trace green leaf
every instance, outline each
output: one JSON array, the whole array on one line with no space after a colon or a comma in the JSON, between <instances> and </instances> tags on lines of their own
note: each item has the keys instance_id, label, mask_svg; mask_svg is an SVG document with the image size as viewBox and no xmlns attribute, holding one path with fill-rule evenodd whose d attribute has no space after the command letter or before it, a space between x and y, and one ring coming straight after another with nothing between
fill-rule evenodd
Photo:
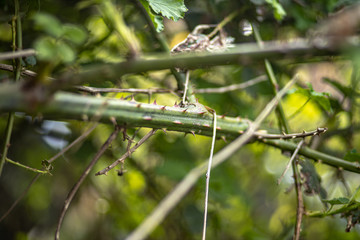
<instances>
[{"instance_id":1,"label":"green leaf","mask_svg":"<svg viewBox=\"0 0 360 240\"><path fill-rule=\"evenodd\" d=\"M288 92L291 93L298 93L303 95L309 98L314 101L320 105L320 107L329 112L332 112L332 110L329 98L330 94L326 92L318 92L314 91L311 84L310 83L308 84L309 88L307 89L303 89L303 88L290 91Z\"/></svg>"},{"instance_id":2,"label":"green leaf","mask_svg":"<svg viewBox=\"0 0 360 240\"><path fill-rule=\"evenodd\" d=\"M42 37L38 39L37 39L35 43L34 44L34 48L36 49L37 55L40 60L50 61L54 58L56 57L57 51L56 43L55 39L54 39L50 37Z\"/></svg>"},{"instance_id":3,"label":"green leaf","mask_svg":"<svg viewBox=\"0 0 360 240\"><path fill-rule=\"evenodd\" d=\"M63 33L62 37L77 45L79 45L83 43L86 39L87 35L85 31L81 28L77 26L70 24L68 24L63 26Z\"/></svg>"},{"instance_id":4,"label":"green leaf","mask_svg":"<svg viewBox=\"0 0 360 240\"><path fill-rule=\"evenodd\" d=\"M325 199L327 197L327 193L325 189L322 187L321 182L321 178L318 174L314 166L309 160L305 159L305 160L299 162L301 166L301 174L304 179L305 180L303 185L305 189L304 193L308 194L309 195L319 194L321 198L321 199Z\"/></svg>"},{"instance_id":5,"label":"green leaf","mask_svg":"<svg viewBox=\"0 0 360 240\"><path fill-rule=\"evenodd\" d=\"M35 28L39 29L56 38L60 37L63 33L63 29L60 21L51 15L44 13L37 13L33 18L33 19L35 23Z\"/></svg>"},{"instance_id":6,"label":"green leaf","mask_svg":"<svg viewBox=\"0 0 360 240\"><path fill-rule=\"evenodd\" d=\"M345 154L344 159L351 162L360 162L360 154L358 153L357 152L355 149L353 149L349 151Z\"/></svg>"},{"instance_id":7,"label":"green leaf","mask_svg":"<svg viewBox=\"0 0 360 240\"><path fill-rule=\"evenodd\" d=\"M347 204L349 203L349 199L344 197L341 197L332 199L328 200L324 200L324 199L321 201L328 203L332 205Z\"/></svg>"},{"instance_id":8,"label":"green leaf","mask_svg":"<svg viewBox=\"0 0 360 240\"><path fill-rule=\"evenodd\" d=\"M74 50L67 44L63 41L57 40L51 37L41 37L35 42L34 46L38 54L38 58L41 60L47 61L51 61L70 62L74 61L76 55L75 54Z\"/></svg>"},{"instance_id":9,"label":"green leaf","mask_svg":"<svg viewBox=\"0 0 360 240\"><path fill-rule=\"evenodd\" d=\"M74 50L66 43L62 41L58 41L57 44L57 50L58 56L62 61L63 62L67 63L72 62L75 60L76 56Z\"/></svg>"},{"instance_id":10,"label":"green leaf","mask_svg":"<svg viewBox=\"0 0 360 240\"><path fill-rule=\"evenodd\" d=\"M173 20L176 21L182 18L187 10L188 10L184 4L184 0L169 0L165 1L161 0L147 0L151 8L156 14L160 14L163 16Z\"/></svg>"},{"instance_id":11,"label":"green leaf","mask_svg":"<svg viewBox=\"0 0 360 240\"><path fill-rule=\"evenodd\" d=\"M272 6L274 10L274 17L278 20L280 21L281 20L286 16L286 13L281 4L276 0L266 0L266 2Z\"/></svg>"},{"instance_id":12,"label":"green leaf","mask_svg":"<svg viewBox=\"0 0 360 240\"><path fill-rule=\"evenodd\" d=\"M155 27L157 32L161 32L164 29L163 20L161 16L154 14L154 13L151 9L148 2L145 0L140 0L144 8L147 12Z\"/></svg>"}]
</instances>

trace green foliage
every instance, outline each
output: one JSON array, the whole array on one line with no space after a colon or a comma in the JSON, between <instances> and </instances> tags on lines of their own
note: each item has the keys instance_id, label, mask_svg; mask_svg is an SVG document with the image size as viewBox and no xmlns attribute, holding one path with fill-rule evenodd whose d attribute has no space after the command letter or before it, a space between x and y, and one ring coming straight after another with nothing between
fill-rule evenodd
<instances>
[{"instance_id":1,"label":"green foliage","mask_svg":"<svg viewBox=\"0 0 360 240\"><path fill-rule=\"evenodd\" d=\"M317 172L314 166L309 160L305 159L306 160L300 161L301 169L301 173L304 179L304 183L303 185L305 189L304 193L311 195L318 194L321 198L322 199L326 199L327 195L327 194L326 190L322 187L321 182L321 178Z\"/></svg>"},{"instance_id":2,"label":"green foliage","mask_svg":"<svg viewBox=\"0 0 360 240\"><path fill-rule=\"evenodd\" d=\"M333 205L340 205L347 204L349 203L349 199L344 197L340 197L338 198L331 199L329 200L324 199L321 201L328 203L332 206Z\"/></svg>"},{"instance_id":3,"label":"green foliage","mask_svg":"<svg viewBox=\"0 0 360 240\"><path fill-rule=\"evenodd\" d=\"M331 112L332 110L331 105L329 100L330 94L325 92L315 92L311 84L309 82L308 86L309 88L307 89L301 88L294 90L293 90L288 93L298 93L303 95L317 103L322 108L326 111Z\"/></svg>"},{"instance_id":4,"label":"green foliage","mask_svg":"<svg viewBox=\"0 0 360 240\"><path fill-rule=\"evenodd\" d=\"M358 153L357 153L356 149L353 149L349 151L345 154L344 159L352 162L359 162L360 164L360 154Z\"/></svg>"},{"instance_id":5,"label":"green foliage","mask_svg":"<svg viewBox=\"0 0 360 240\"><path fill-rule=\"evenodd\" d=\"M164 30L164 26L162 17L154 13L151 9L148 1L144 0L140 0L140 1L147 12L153 23L157 32L160 32Z\"/></svg>"},{"instance_id":6,"label":"green foliage","mask_svg":"<svg viewBox=\"0 0 360 240\"><path fill-rule=\"evenodd\" d=\"M21 89L15 93L25 98L27 103L21 107L30 111L24 114L17 108L8 157L24 165L51 172L40 177L17 207L0 224L1 239L52 239L58 218L66 197L87 166L114 128L111 121L120 111L116 106L121 98L144 103L154 102L167 108L180 101L181 93L176 90L179 83L168 70L154 71L160 65L147 66L151 71L124 75L112 74L120 60L123 71L136 64L138 59L162 59L153 53L160 45L156 38L150 34L144 17L132 1L86 0L77 2L55 0L51 1L29 1L20 7L22 24L23 48L35 47L38 55L22 58L24 70L32 70L39 74L53 77L52 82L38 83L23 70L21 77ZM69 207L61 232L62 239L125 239L154 209L192 169L208 160L211 139L208 137L160 130L120 165L104 176L94 176L96 172L108 166L128 151L129 141L133 147L149 130L143 127L139 130L123 126L122 132L105 152L83 183ZM289 158L288 150L274 142L275 148L254 139L213 170L210 185L208 239L291 239L297 210L293 174L290 169L279 186L275 182L284 170ZM335 56L302 55L300 48L293 59L290 54L284 59L270 58L280 89L296 71L307 72L305 80L312 80L314 88L332 87L340 96L300 84L281 101L285 116L297 115L287 119L292 132L310 131L320 127L328 127L328 132L305 140L306 149L314 148L318 153L348 161L356 167L360 160L360 156L355 149L360 143L358 126L360 115L358 100L359 64L359 51L352 49ZM244 20L258 25L262 39L295 42L294 38L305 37L316 23L357 0L280 1L276 0L226 1L189 1L175 0L140 0L156 29L169 45L183 40L186 34L199 24L220 22L234 11L240 13L223 28L224 34L235 38L235 44L254 41L254 36L243 36L241 27ZM298 156L305 210L300 239L359 239L359 231L353 228L359 219L360 211L358 175L334 166L328 166L323 163ZM236 117L254 119L273 97L273 85L267 80L250 87L229 92L195 94L200 103L214 109L220 118ZM205 175L147 239L198 239L201 237ZM255 61L246 58L246 52L237 65L208 67L206 58L198 61L205 66L190 72L190 85L195 89L224 87L245 82L266 73L262 59ZM5 212L33 179L34 173L6 163L0 183L0 215ZM59 95L47 96L44 92L50 83L57 83L55 90L75 92L82 103L80 110L71 97L57 106L52 103L53 115L48 117L57 121L66 121L72 133L67 135L57 127L46 129L40 105ZM83 81L85 86L130 89L170 89L172 93L97 93L97 100L107 97L116 99L93 108L91 93L80 91L71 83L66 82L70 78ZM55 144L61 141L71 142L88 130L90 121L97 121L97 114L107 112L101 120L110 124L100 123L90 135L50 164L48 160L59 151L43 139L51 139ZM0 24L1 52L9 52L13 43L11 37L12 3L1 8L3 17ZM261 132L280 133L278 115L272 114L262 123ZM91 109L96 116L76 115L78 121L57 117L58 112L65 109L73 114ZM7 109L0 113L0 133L3 137L7 123ZM13 72L0 70L0 82L6 83L13 78ZM215 152L230 144L232 140L226 138L217 140ZM318 69L317 62L326 62L330 69ZM179 22L174 26L171 20L164 28L163 17ZM147 112L139 115L148 124ZM202 114L204 119L212 114ZM198 124L198 118L190 124ZM0 63L12 64L11 60ZM78 79L79 74L87 79Z\"/></svg>"},{"instance_id":7,"label":"green foliage","mask_svg":"<svg viewBox=\"0 0 360 240\"><path fill-rule=\"evenodd\" d=\"M282 20L286 15L286 13L284 9L280 3L276 0L265 0L268 4L272 6L274 10L274 17L278 20Z\"/></svg>"},{"instance_id":8,"label":"green foliage","mask_svg":"<svg viewBox=\"0 0 360 240\"><path fill-rule=\"evenodd\" d=\"M37 39L34 44L34 48L37 50L39 59L45 61L54 62L69 63L74 61L76 57L76 51L73 47L79 47L86 39L87 35L85 31L80 27L72 24L63 24L55 17L51 15L44 13L36 13L33 18L35 25L35 29L42 31L48 35L42 36Z\"/></svg>"},{"instance_id":9,"label":"green foliage","mask_svg":"<svg viewBox=\"0 0 360 240\"><path fill-rule=\"evenodd\" d=\"M149 15L157 31L160 32L164 29L164 27L161 15L164 17L177 21L182 18L183 18L186 11L188 10L184 4L184 0L172 0L168 1L158 0L140 0L140 1Z\"/></svg>"}]
</instances>

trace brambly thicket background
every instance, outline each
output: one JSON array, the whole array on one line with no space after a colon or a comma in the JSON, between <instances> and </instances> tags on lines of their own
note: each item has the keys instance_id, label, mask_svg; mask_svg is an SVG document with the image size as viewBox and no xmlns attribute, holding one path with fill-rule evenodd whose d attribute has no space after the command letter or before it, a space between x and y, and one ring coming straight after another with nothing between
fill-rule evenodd
<instances>
[{"instance_id":1,"label":"brambly thicket background","mask_svg":"<svg viewBox=\"0 0 360 240\"><path fill-rule=\"evenodd\" d=\"M360 163L359 104L360 52L358 35L360 19L360 7L355 0L282 0L215 1L149 0L119 1L112 0L50 1L8 0L0 4L0 170L0 239L51 239L55 236L66 239L201 239L205 190L205 170L202 164L207 164L210 152L213 121L212 108L217 112L219 125L214 161L225 161L215 167L211 173L207 233L207 239L359 239L360 202L359 195ZM184 52L170 57L169 50L184 39L198 24L223 24L223 33L235 40L225 51ZM291 79L297 80L257 130L257 136L247 140L245 146L236 145L236 140L263 111L266 106ZM191 105L179 105L184 87L184 74L177 69L191 69L188 102L195 100L208 108L202 111ZM326 126L327 131L317 136L293 139L265 139L267 134L298 134L323 131ZM139 148L104 175L95 175L135 147ZM299 152L281 182L277 183L296 148ZM172 201L174 208L158 204L175 189ZM187 179L192 180L183 193L176 187ZM150 214L163 210L159 219ZM136 145L143 137L144 143Z\"/></svg>"}]
</instances>

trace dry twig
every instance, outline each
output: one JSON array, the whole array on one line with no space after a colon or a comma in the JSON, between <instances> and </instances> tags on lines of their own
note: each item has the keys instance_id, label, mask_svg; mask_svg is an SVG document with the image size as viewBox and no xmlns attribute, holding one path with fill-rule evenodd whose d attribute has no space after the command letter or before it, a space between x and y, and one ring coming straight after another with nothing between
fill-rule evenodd
<instances>
[{"instance_id":1,"label":"dry twig","mask_svg":"<svg viewBox=\"0 0 360 240\"><path fill-rule=\"evenodd\" d=\"M100 149L86 168L78 180L70 191L66 199L65 199L63 208L60 215L55 233L55 240L58 240L60 237L60 229L64 218L68 208L72 200L80 186L83 182L89 173L90 171L112 142L117 136L120 130L120 126L115 126L115 129Z\"/></svg>"}]
</instances>

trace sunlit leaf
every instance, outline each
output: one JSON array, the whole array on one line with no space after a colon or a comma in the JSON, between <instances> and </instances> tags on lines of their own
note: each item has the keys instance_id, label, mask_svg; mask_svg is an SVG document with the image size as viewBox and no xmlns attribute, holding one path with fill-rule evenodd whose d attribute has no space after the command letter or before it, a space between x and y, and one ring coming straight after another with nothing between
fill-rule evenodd
<instances>
[{"instance_id":1,"label":"sunlit leaf","mask_svg":"<svg viewBox=\"0 0 360 240\"><path fill-rule=\"evenodd\" d=\"M281 20L286 16L286 13L281 4L276 0L266 0L266 2L272 6L274 10L274 17L278 20L280 21Z\"/></svg>"},{"instance_id":2,"label":"sunlit leaf","mask_svg":"<svg viewBox=\"0 0 360 240\"><path fill-rule=\"evenodd\" d=\"M184 4L184 0L170 0L166 1L160 0L148 0L148 2L153 11L157 14L161 14L163 16L173 20L176 21L182 18L187 10L188 10Z\"/></svg>"},{"instance_id":3,"label":"sunlit leaf","mask_svg":"<svg viewBox=\"0 0 360 240\"><path fill-rule=\"evenodd\" d=\"M309 88L308 89L304 89L302 88L294 90L289 91L289 93L299 93L309 98L317 103L325 110L329 112L333 111L332 110L329 98L330 94L326 92L318 92L314 91L311 84L310 83L308 84Z\"/></svg>"},{"instance_id":4,"label":"sunlit leaf","mask_svg":"<svg viewBox=\"0 0 360 240\"><path fill-rule=\"evenodd\" d=\"M147 12L154 25L157 32L161 32L164 29L163 20L161 16L154 14L154 13L151 9L149 5L149 2L145 0L140 0L144 8Z\"/></svg>"}]
</instances>

